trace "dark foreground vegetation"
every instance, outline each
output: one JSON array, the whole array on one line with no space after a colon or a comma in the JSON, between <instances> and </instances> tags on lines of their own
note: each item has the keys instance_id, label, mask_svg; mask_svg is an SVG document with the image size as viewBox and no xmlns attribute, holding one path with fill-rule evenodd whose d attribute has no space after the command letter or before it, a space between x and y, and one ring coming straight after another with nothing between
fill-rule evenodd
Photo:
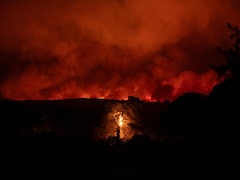
<instances>
[{"instance_id":1,"label":"dark foreground vegetation","mask_svg":"<svg viewBox=\"0 0 240 180\"><path fill-rule=\"evenodd\" d=\"M238 151L236 143L224 142L219 143L215 142L204 142L200 143L190 142L179 142L151 140L146 136L135 136L130 140L126 142L117 141L113 144L106 140L95 141L87 139L66 139L57 137L52 134L39 134L26 137L19 137L8 142L7 152L4 152L4 165L3 169L8 179L12 179L16 177L23 179L113 179L170 179L216 179L220 178L229 179L233 179L238 175L237 160Z\"/></svg>"}]
</instances>

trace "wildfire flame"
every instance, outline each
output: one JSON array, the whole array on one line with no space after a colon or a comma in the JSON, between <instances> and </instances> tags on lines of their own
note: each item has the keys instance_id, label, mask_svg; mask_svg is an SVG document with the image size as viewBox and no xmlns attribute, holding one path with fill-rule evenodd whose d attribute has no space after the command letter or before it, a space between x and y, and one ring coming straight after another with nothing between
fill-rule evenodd
<instances>
[{"instance_id":1,"label":"wildfire flame","mask_svg":"<svg viewBox=\"0 0 240 180\"><path fill-rule=\"evenodd\" d=\"M123 124L123 118L122 114L120 114L118 120L118 125L121 127Z\"/></svg>"},{"instance_id":2,"label":"wildfire flame","mask_svg":"<svg viewBox=\"0 0 240 180\"><path fill-rule=\"evenodd\" d=\"M137 129L139 121L137 114L137 107L135 107L135 104L133 104L122 102L112 103L107 104L106 108L108 109L108 110L104 119L103 120L103 125L104 129L99 129L99 138L100 136L103 138L114 137L117 139L121 139L121 141L126 141L130 139L135 135L141 134L140 130Z\"/></svg>"},{"instance_id":3,"label":"wildfire flame","mask_svg":"<svg viewBox=\"0 0 240 180\"><path fill-rule=\"evenodd\" d=\"M124 123L123 124L124 119L122 113L123 112L118 112L114 114L114 118L117 123L119 127L122 127Z\"/></svg>"}]
</instances>

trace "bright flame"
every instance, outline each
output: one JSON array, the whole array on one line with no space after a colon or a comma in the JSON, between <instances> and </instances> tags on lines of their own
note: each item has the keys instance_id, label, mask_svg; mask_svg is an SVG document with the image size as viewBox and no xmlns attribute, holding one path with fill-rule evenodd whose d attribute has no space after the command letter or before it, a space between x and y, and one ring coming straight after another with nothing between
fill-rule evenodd
<instances>
[{"instance_id":1,"label":"bright flame","mask_svg":"<svg viewBox=\"0 0 240 180\"><path fill-rule=\"evenodd\" d=\"M123 124L123 117L121 113L119 116L118 123L118 125L121 127Z\"/></svg>"},{"instance_id":2,"label":"bright flame","mask_svg":"<svg viewBox=\"0 0 240 180\"><path fill-rule=\"evenodd\" d=\"M118 112L114 114L114 118L117 123L119 127L123 126L123 121L124 119L122 115L122 112Z\"/></svg>"}]
</instances>

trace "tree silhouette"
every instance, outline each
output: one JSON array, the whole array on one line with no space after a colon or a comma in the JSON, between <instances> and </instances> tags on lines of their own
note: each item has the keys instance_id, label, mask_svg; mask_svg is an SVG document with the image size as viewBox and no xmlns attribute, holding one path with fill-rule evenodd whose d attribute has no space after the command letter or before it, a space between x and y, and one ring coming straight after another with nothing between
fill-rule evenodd
<instances>
[{"instance_id":1,"label":"tree silhouette","mask_svg":"<svg viewBox=\"0 0 240 180\"><path fill-rule=\"evenodd\" d=\"M225 64L218 66L212 65L211 67L218 73L219 77L223 77L224 81L218 84L214 87L212 91L209 95L207 101L206 112L208 120L209 130L209 136L215 138L213 139L221 141L225 140L228 142L231 140L236 140L239 135L238 129L239 129L238 123L240 116L239 109L237 105L240 101L240 89L239 85L240 79L240 30L237 26L233 26L229 22L227 26L231 33L229 38L234 41L233 46L225 50L218 48L218 50L223 56L225 60Z\"/></svg>"},{"instance_id":2,"label":"tree silhouette","mask_svg":"<svg viewBox=\"0 0 240 180\"><path fill-rule=\"evenodd\" d=\"M222 64L218 66L211 64L210 67L214 70L216 71L220 78L221 77L229 77L229 75L233 78L239 78L240 76L240 70L239 72L240 66L240 28L239 30L238 26L234 26L229 23L228 22L227 26L230 31L230 39L234 41L232 47L229 48L224 50L224 49L217 47L217 51L224 56L225 64Z\"/></svg>"}]
</instances>

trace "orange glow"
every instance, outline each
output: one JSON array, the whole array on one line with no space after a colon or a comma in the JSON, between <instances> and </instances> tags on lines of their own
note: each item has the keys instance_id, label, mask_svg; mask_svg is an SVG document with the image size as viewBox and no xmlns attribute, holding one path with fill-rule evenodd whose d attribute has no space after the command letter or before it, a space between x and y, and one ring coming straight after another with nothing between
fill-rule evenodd
<instances>
[{"instance_id":1,"label":"orange glow","mask_svg":"<svg viewBox=\"0 0 240 180\"><path fill-rule=\"evenodd\" d=\"M121 139L121 140L125 141L130 139L135 135L139 135L143 133L137 128L140 123L140 119L137 111L136 110L135 104L130 104L124 101L118 101L120 102L115 102L107 104L106 109L106 113L103 118L101 128L98 128L95 135L96 139L104 139L109 137L110 136L115 136L118 134Z\"/></svg>"}]
</instances>

